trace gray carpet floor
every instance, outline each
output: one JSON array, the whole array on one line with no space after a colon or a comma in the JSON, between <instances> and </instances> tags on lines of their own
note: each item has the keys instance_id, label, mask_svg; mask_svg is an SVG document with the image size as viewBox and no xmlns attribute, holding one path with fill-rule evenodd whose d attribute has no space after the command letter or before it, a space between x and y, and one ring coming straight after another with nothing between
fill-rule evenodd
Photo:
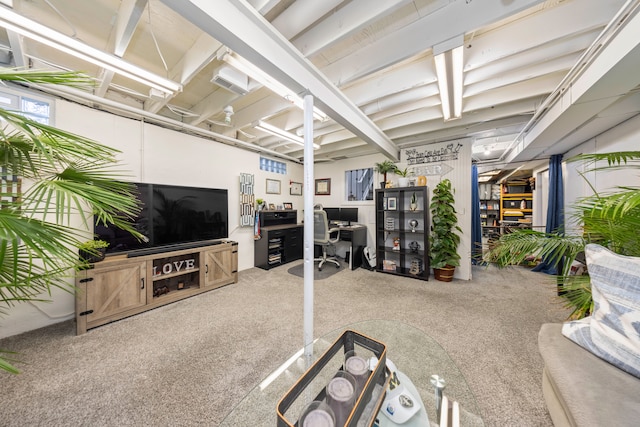
<instances>
[{"instance_id":1,"label":"gray carpet floor","mask_svg":"<svg viewBox=\"0 0 640 427\"><path fill-rule=\"evenodd\" d=\"M1 426L218 426L235 406L269 374L302 347L302 318L303 279L288 273L289 264L267 271L255 268L240 272L238 283L91 330L77 337L73 320L0 340L0 348L19 352L21 375L10 375L0 371L2 394ZM473 266L473 281L422 281L359 269L353 271L344 269L324 280L315 282L315 336L322 336L351 323L372 319L394 320L413 326L438 342L455 362L476 399L480 413L486 426L552 426L541 393L542 362L537 349L537 334L542 323L563 321L569 313L558 298L551 277L522 268L499 269ZM275 426L275 410L273 419L248 421L247 425Z\"/></svg>"}]
</instances>

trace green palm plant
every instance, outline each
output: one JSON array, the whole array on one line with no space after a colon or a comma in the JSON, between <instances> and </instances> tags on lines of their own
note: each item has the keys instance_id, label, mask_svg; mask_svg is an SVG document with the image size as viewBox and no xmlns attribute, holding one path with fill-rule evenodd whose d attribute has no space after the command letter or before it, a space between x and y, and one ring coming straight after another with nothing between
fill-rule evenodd
<instances>
[{"instance_id":1,"label":"green palm plant","mask_svg":"<svg viewBox=\"0 0 640 427\"><path fill-rule=\"evenodd\" d=\"M575 226L567 229L579 230L573 234L545 233L528 230L519 230L501 236L494 247L485 255L485 261L493 262L500 267L519 264L531 253L543 258L560 269L557 279L563 297L566 298L567 306L573 309L570 318L575 319L587 316L592 312L593 306L589 276L576 276L570 275L571 264L588 243L597 243L619 254L630 256L640 256L640 238L637 231L640 226L640 187L620 186L611 191L599 193L586 177L587 172L617 169L640 168L640 151L619 152L579 155L567 160L570 162L583 162L586 170L581 174L593 191L593 195L576 200L572 207L574 211L569 220ZM606 166L596 166L602 162L606 162Z\"/></svg>"},{"instance_id":2,"label":"green palm plant","mask_svg":"<svg viewBox=\"0 0 640 427\"><path fill-rule=\"evenodd\" d=\"M139 209L132 185L117 179L126 177L118 170L115 156L119 151L91 140L36 121L20 113L0 108L0 155L3 181L0 210L0 315L6 315L9 309L18 303L28 301L47 301L54 286L73 293L74 289L68 282L76 270L85 266L78 258L78 249L86 239L88 227L86 214L95 215L102 221L126 230L141 238L128 221ZM56 84L83 88L93 84L93 80L80 73L1 69L0 81L18 81L42 84ZM19 372L8 360L0 357L0 369L13 373ZM70 227L70 220L75 213L80 213L83 220L83 228Z\"/></svg>"},{"instance_id":3,"label":"green palm plant","mask_svg":"<svg viewBox=\"0 0 640 427\"><path fill-rule=\"evenodd\" d=\"M387 181L387 174L395 172L397 170L397 166L393 162L389 160L385 160L385 161L377 163L375 163L374 168L375 171L383 175L384 183L388 182ZM382 188L384 188L384 185L382 185Z\"/></svg>"}]
</instances>

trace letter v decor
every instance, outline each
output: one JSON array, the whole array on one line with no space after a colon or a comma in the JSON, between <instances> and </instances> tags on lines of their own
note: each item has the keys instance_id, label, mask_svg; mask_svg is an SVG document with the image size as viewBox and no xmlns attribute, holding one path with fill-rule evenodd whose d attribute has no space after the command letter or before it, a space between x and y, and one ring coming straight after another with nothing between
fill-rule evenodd
<instances>
[{"instance_id":1,"label":"letter v decor","mask_svg":"<svg viewBox=\"0 0 640 427\"><path fill-rule=\"evenodd\" d=\"M240 227L245 227L249 226L253 227L255 218L254 208L255 210L254 189L254 175L252 174L240 173Z\"/></svg>"}]
</instances>

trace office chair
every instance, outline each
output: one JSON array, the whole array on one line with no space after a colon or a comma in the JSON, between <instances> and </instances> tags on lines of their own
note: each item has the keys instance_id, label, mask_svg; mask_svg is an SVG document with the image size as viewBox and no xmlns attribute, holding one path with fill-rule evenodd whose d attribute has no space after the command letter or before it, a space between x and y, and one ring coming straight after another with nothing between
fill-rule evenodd
<instances>
[{"instance_id":1,"label":"office chair","mask_svg":"<svg viewBox=\"0 0 640 427\"><path fill-rule=\"evenodd\" d=\"M339 235L340 231L339 228L330 228L325 210L314 210L314 244L322 246L322 257L314 259L314 262L319 261L318 270L321 271L324 263L329 262L336 264L336 268L340 268L340 262L334 257L329 257L327 254L327 248L339 241ZM335 234L334 238L330 237Z\"/></svg>"}]
</instances>

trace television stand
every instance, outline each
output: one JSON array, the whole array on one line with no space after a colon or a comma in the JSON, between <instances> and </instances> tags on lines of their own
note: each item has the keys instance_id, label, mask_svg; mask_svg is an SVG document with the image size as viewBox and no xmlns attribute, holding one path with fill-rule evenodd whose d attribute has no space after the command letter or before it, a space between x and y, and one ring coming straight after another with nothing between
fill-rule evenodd
<instances>
[{"instance_id":1,"label":"television stand","mask_svg":"<svg viewBox=\"0 0 640 427\"><path fill-rule=\"evenodd\" d=\"M151 254L139 254L129 259L128 254L113 255L87 269L79 271L76 276L76 326L78 335L85 333L87 330L223 286L238 282L238 242L226 241L210 241L197 247L168 250Z\"/></svg>"}]
</instances>

